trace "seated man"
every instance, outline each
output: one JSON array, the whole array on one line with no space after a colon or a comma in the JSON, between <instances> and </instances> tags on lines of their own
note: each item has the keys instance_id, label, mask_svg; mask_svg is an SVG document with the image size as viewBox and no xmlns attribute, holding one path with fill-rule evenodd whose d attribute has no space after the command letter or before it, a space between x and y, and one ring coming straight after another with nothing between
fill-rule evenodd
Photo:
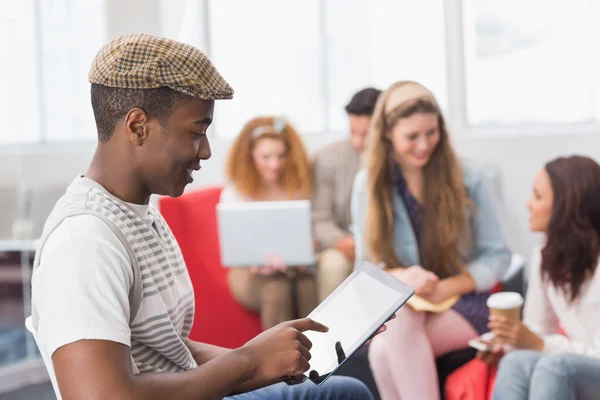
<instances>
[{"instance_id":1,"label":"seated man","mask_svg":"<svg viewBox=\"0 0 600 400\"><path fill-rule=\"evenodd\" d=\"M149 200L152 194L179 196L193 179L191 174L212 156L206 132L212 121L215 100L232 98L233 90L203 53L192 46L143 34L121 36L108 44L96 56L90 72L91 98L99 139L95 154L86 175L75 178L48 218L34 264L31 327L46 363L58 399L220 399L231 394L236 399L372 399L363 383L345 378L332 378L322 386L306 383L290 387L283 383L264 387L307 371L311 345L303 332L309 330L324 332L326 327L309 319L286 322L266 331L238 349L231 350L192 341L188 337L194 314L194 293L181 252L168 226Z\"/></svg>"},{"instance_id":2,"label":"seated man","mask_svg":"<svg viewBox=\"0 0 600 400\"><path fill-rule=\"evenodd\" d=\"M349 229L351 223L350 204L352 185L359 166L359 158L364 149L369 126L376 102L381 91L374 88L366 88L356 93L345 108L349 118L350 128L350 138L331 144L318 153L314 161L314 172L315 190L313 204L313 217L316 238L322 251L320 255L317 273L317 280L319 300L323 300L352 272L354 265L354 241Z\"/></svg>"}]
</instances>

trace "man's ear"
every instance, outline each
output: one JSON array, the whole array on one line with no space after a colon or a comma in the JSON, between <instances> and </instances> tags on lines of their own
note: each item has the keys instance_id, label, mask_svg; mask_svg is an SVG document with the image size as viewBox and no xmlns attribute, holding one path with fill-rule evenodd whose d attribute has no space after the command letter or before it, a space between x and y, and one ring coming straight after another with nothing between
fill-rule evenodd
<instances>
[{"instance_id":1,"label":"man's ear","mask_svg":"<svg viewBox=\"0 0 600 400\"><path fill-rule=\"evenodd\" d=\"M137 107L130 110L125 117L125 126L128 138L132 144L139 146L143 144L147 139L149 135L149 115L141 108Z\"/></svg>"}]
</instances>

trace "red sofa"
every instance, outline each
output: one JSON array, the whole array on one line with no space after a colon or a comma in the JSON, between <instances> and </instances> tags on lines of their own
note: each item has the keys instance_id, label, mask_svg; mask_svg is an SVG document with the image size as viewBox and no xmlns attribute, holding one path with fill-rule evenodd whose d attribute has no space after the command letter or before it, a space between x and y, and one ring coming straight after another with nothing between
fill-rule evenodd
<instances>
[{"instance_id":1,"label":"red sofa","mask_svg":"<svg viewBox=\"0 0 600 400\"><path fill-rule=\"evenodd\" d=\"M222 187L213 187L187 193L178 198L165 197L160 199L159 206L161 212L178 242L184 257L195 292L195 316L190 339L229 348L239 347L262 331L258 314L245 309L232 297L227 284L228 269L221 266L221 261L216 210Z\"/></svg>"}]
</instances>

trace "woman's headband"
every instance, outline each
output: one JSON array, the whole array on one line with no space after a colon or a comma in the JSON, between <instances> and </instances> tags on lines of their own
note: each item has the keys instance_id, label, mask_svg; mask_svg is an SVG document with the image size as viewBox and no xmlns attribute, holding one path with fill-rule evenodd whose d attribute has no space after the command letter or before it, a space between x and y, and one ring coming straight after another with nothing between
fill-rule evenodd
<instances>
[{"instance_id":1,"label":"woman's headband","mask_svg":"<svg viewBox=\"0 0 600 400\"><path fill-rule=\"evenodd\" d=\"M437 106L437 103L432 93L425 87L415 82L409 81L396 84L397 86L390 91L387 96L384 107L384 115L388 116L397 108L401 105L409 101L420 99L428 100Z\"/></svg>"},{"instance_id":2,"label":"woman's headband","mask_svg":"<svg viewBox=\"0 0 600 400\"><path fill-rule=\"evenodd\" d=\"M283 118L279 117L275 117L273 120L272 125L263 125L259 126L252 131L252 137L256 138L266 133L281 134L285 128L287 124Z\"/></svg>"}]
</instances>

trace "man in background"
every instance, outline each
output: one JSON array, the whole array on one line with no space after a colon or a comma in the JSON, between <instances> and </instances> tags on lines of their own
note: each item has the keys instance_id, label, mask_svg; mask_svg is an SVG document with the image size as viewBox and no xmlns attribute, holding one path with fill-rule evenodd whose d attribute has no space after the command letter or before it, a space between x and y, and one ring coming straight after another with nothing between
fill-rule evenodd
<instances>
[{"instance_id":1,"label":"man in background","mask_svg":"<svg viewBox=\"0 0 600 400\"><path fill-rule=\"evenodd\" d=\"M330 144L319 152L315 158L314 169L315 193L313 203L313 217L316 238L322 251L319 260L317 277L319 300L324 300L353 270L355 247L353 237L350 231L351 220L350 209L350 201L353 182L358 169L360 156L365 148L368 130L375 105L381 91L374 88L365 88L355 93L345 108L349 118L350 130L350 137L341 141Z\"/></svg>"}]
</instances>

